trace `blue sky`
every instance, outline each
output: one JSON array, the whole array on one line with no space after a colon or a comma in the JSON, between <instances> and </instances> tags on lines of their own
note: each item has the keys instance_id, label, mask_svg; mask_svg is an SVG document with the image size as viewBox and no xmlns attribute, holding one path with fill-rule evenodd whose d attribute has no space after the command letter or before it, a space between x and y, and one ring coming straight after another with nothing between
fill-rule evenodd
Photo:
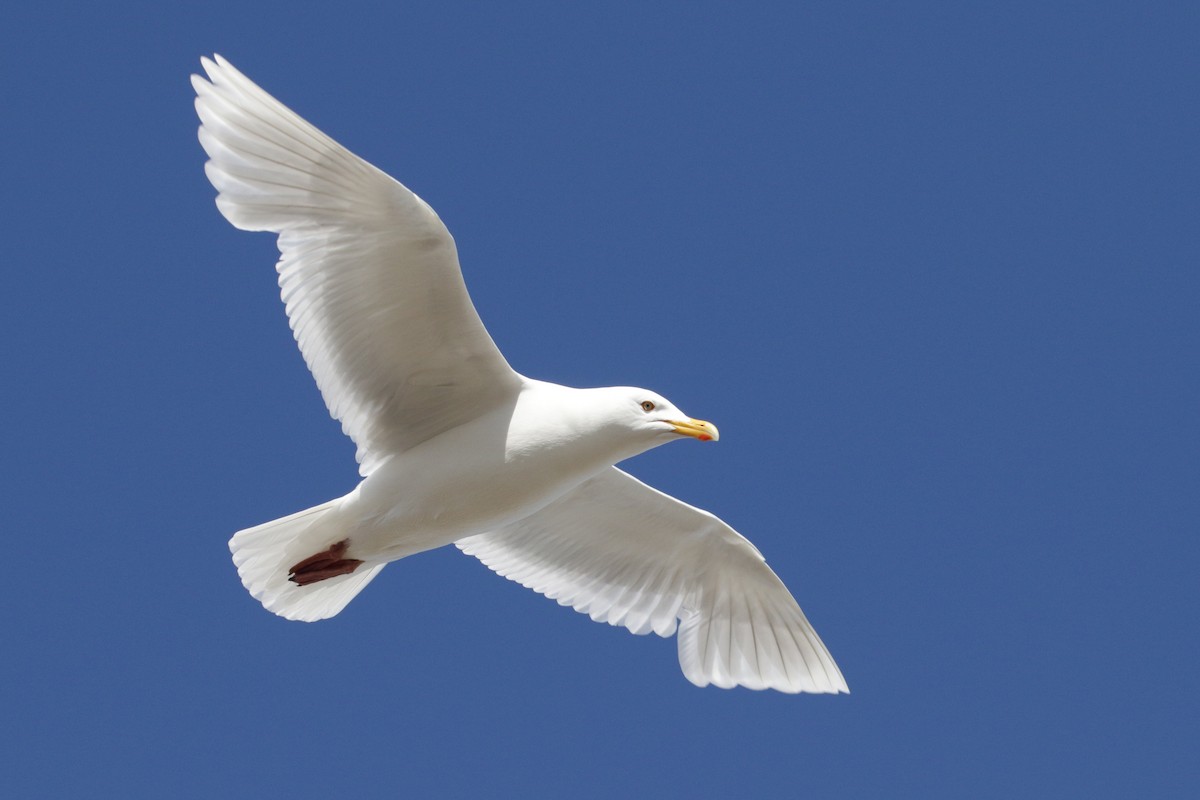
<instances>
[{"instance_id":1,"label":"blue sky","mask_svg":"<svg viewBox=\"0 0 1200 800\"><path fill-rule=\"evenodd\" d=\"M0 192L4 198L3 397L7 560L0 684L0 770L13 797L620 797L837 797L1192 796L1197 789L1197 522L1200 517L1198 172L1200 14L1193 3L821 4L348 4L298 11L289 3L130 4L9 8L0 31ZM593 624L449 549L393 564L337 619L310 626L268 615L240 587L224 544L233 531L342 495L356 483L353 448L330 419L291 339L274 282L272 238L235 231L219 215L203 172L188 77L215 50L313 122L429 200L456 236L467 282L487 327L518 371L571 385L647 385L722 428L720 444L667 446L626 464L642 479L722 516L754 541L803 605L848 678L851 696L817 697L693 688L679 673L673 643Z\"/></svg>"}]
</instances>

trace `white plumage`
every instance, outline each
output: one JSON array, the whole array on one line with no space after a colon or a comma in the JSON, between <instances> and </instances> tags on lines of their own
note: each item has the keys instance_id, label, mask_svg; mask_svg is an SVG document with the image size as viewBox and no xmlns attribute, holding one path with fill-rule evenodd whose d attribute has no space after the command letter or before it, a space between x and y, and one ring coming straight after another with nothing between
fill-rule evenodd
<instances>
[{"instance_id":1,"label":"white plumage","mask_svg":"<svg viewBox=\"0 0 1200 800\"><path fill-rule=\"evenodd\" d=\"M236 534L229 544L245 588L268 609L286 618L312 621L335 615L390 561L452 542L498 573L590 616L637 633L679 634L679 660L687 679L698 685L831 693L848 691L839 670L790 594L749 542L713 515L658 492L614 467L614 463L681 436L715 440L715 426L689 418L658 394L637 388L573 389L526 378L511 369L480 322L463 283L453 239L432 209L408 189L315 129L218 57L201 60L209 80L193 75L202 144L221 213L237 228L278 233L279 281L291 328L332 414L355 443L363 481L348 495Z\"/></svg>"}]
</instances>

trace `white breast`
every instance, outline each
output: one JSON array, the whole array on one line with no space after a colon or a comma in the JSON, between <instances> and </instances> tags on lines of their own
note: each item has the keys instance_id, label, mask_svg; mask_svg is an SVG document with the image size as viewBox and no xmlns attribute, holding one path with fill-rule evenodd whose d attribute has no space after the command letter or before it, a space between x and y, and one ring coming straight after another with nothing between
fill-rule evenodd
<instances>
[{"instance_id":1,"label":"white breast","mask_svg":"<svg viewBox=\"0 0 1200 800\"><path fill-rule=\"evenodd\" d=\"M579 390L533 381L512 406L505 406L387 460L341 503L350 542L350 556L365 560L393 560L508 525L537 511L624 456L622 443L611 441L578 413L578 406L561 403L563 398Z\"/></svg>"}]
</instances>

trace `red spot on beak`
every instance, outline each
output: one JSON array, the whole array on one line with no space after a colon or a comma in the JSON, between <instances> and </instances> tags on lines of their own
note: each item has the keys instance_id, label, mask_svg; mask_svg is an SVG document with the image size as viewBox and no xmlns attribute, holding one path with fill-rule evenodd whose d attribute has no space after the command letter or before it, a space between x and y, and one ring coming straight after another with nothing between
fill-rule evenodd
<instances>
[{"instance_id":1,"label":"red spot on beak","mask_svg":"<svg viewBox=\"0 0 1200 800\"><path fill-rule=\"evenodd\" d=\"M706 434L700 434L697 438L701 441L710 441L712 437Z\"/></svg>"}]
</instances>

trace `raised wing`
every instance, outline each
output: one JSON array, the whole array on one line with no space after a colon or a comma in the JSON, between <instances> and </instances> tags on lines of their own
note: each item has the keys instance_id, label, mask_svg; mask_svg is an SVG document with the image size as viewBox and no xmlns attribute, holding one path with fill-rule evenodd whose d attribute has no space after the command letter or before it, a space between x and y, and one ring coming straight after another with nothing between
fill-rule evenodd
<instances>
[{"instance_id":1,"label":"raised wing","mask_svg":"<svg viewBox=\"0 0 1200 800\"><path fill-rule=\"evenodd\" d=\"M329 409L357 445L361 473L366 476L384 458L468 421L510 399L521 382L497 349L473 307L461 275L454 241L434 211L406 187L342 147L259 88L220 56L201 60L209 80L193 75L200 141L209 157L205 172L218 191L217 206L234 227L279 233L279 283L292 331Z\"/></svg>"},{"instance_id":2,"label":"raised wing","mask_svg":"<svg viewBox=\"0 0 1200 800\"><path fill-rule=\"evenodd\" d=\"M603 622L624 626L638 635L653 631L667 638L678 629L679 660L685 676L694 684L824 693L849 692L840 671L794 599L754 546L715 516L661 493L613 466L527 519L497 531L466 538L456 543L463 552L475 556L495 572Z\"/></svg>"}]
</instances>

